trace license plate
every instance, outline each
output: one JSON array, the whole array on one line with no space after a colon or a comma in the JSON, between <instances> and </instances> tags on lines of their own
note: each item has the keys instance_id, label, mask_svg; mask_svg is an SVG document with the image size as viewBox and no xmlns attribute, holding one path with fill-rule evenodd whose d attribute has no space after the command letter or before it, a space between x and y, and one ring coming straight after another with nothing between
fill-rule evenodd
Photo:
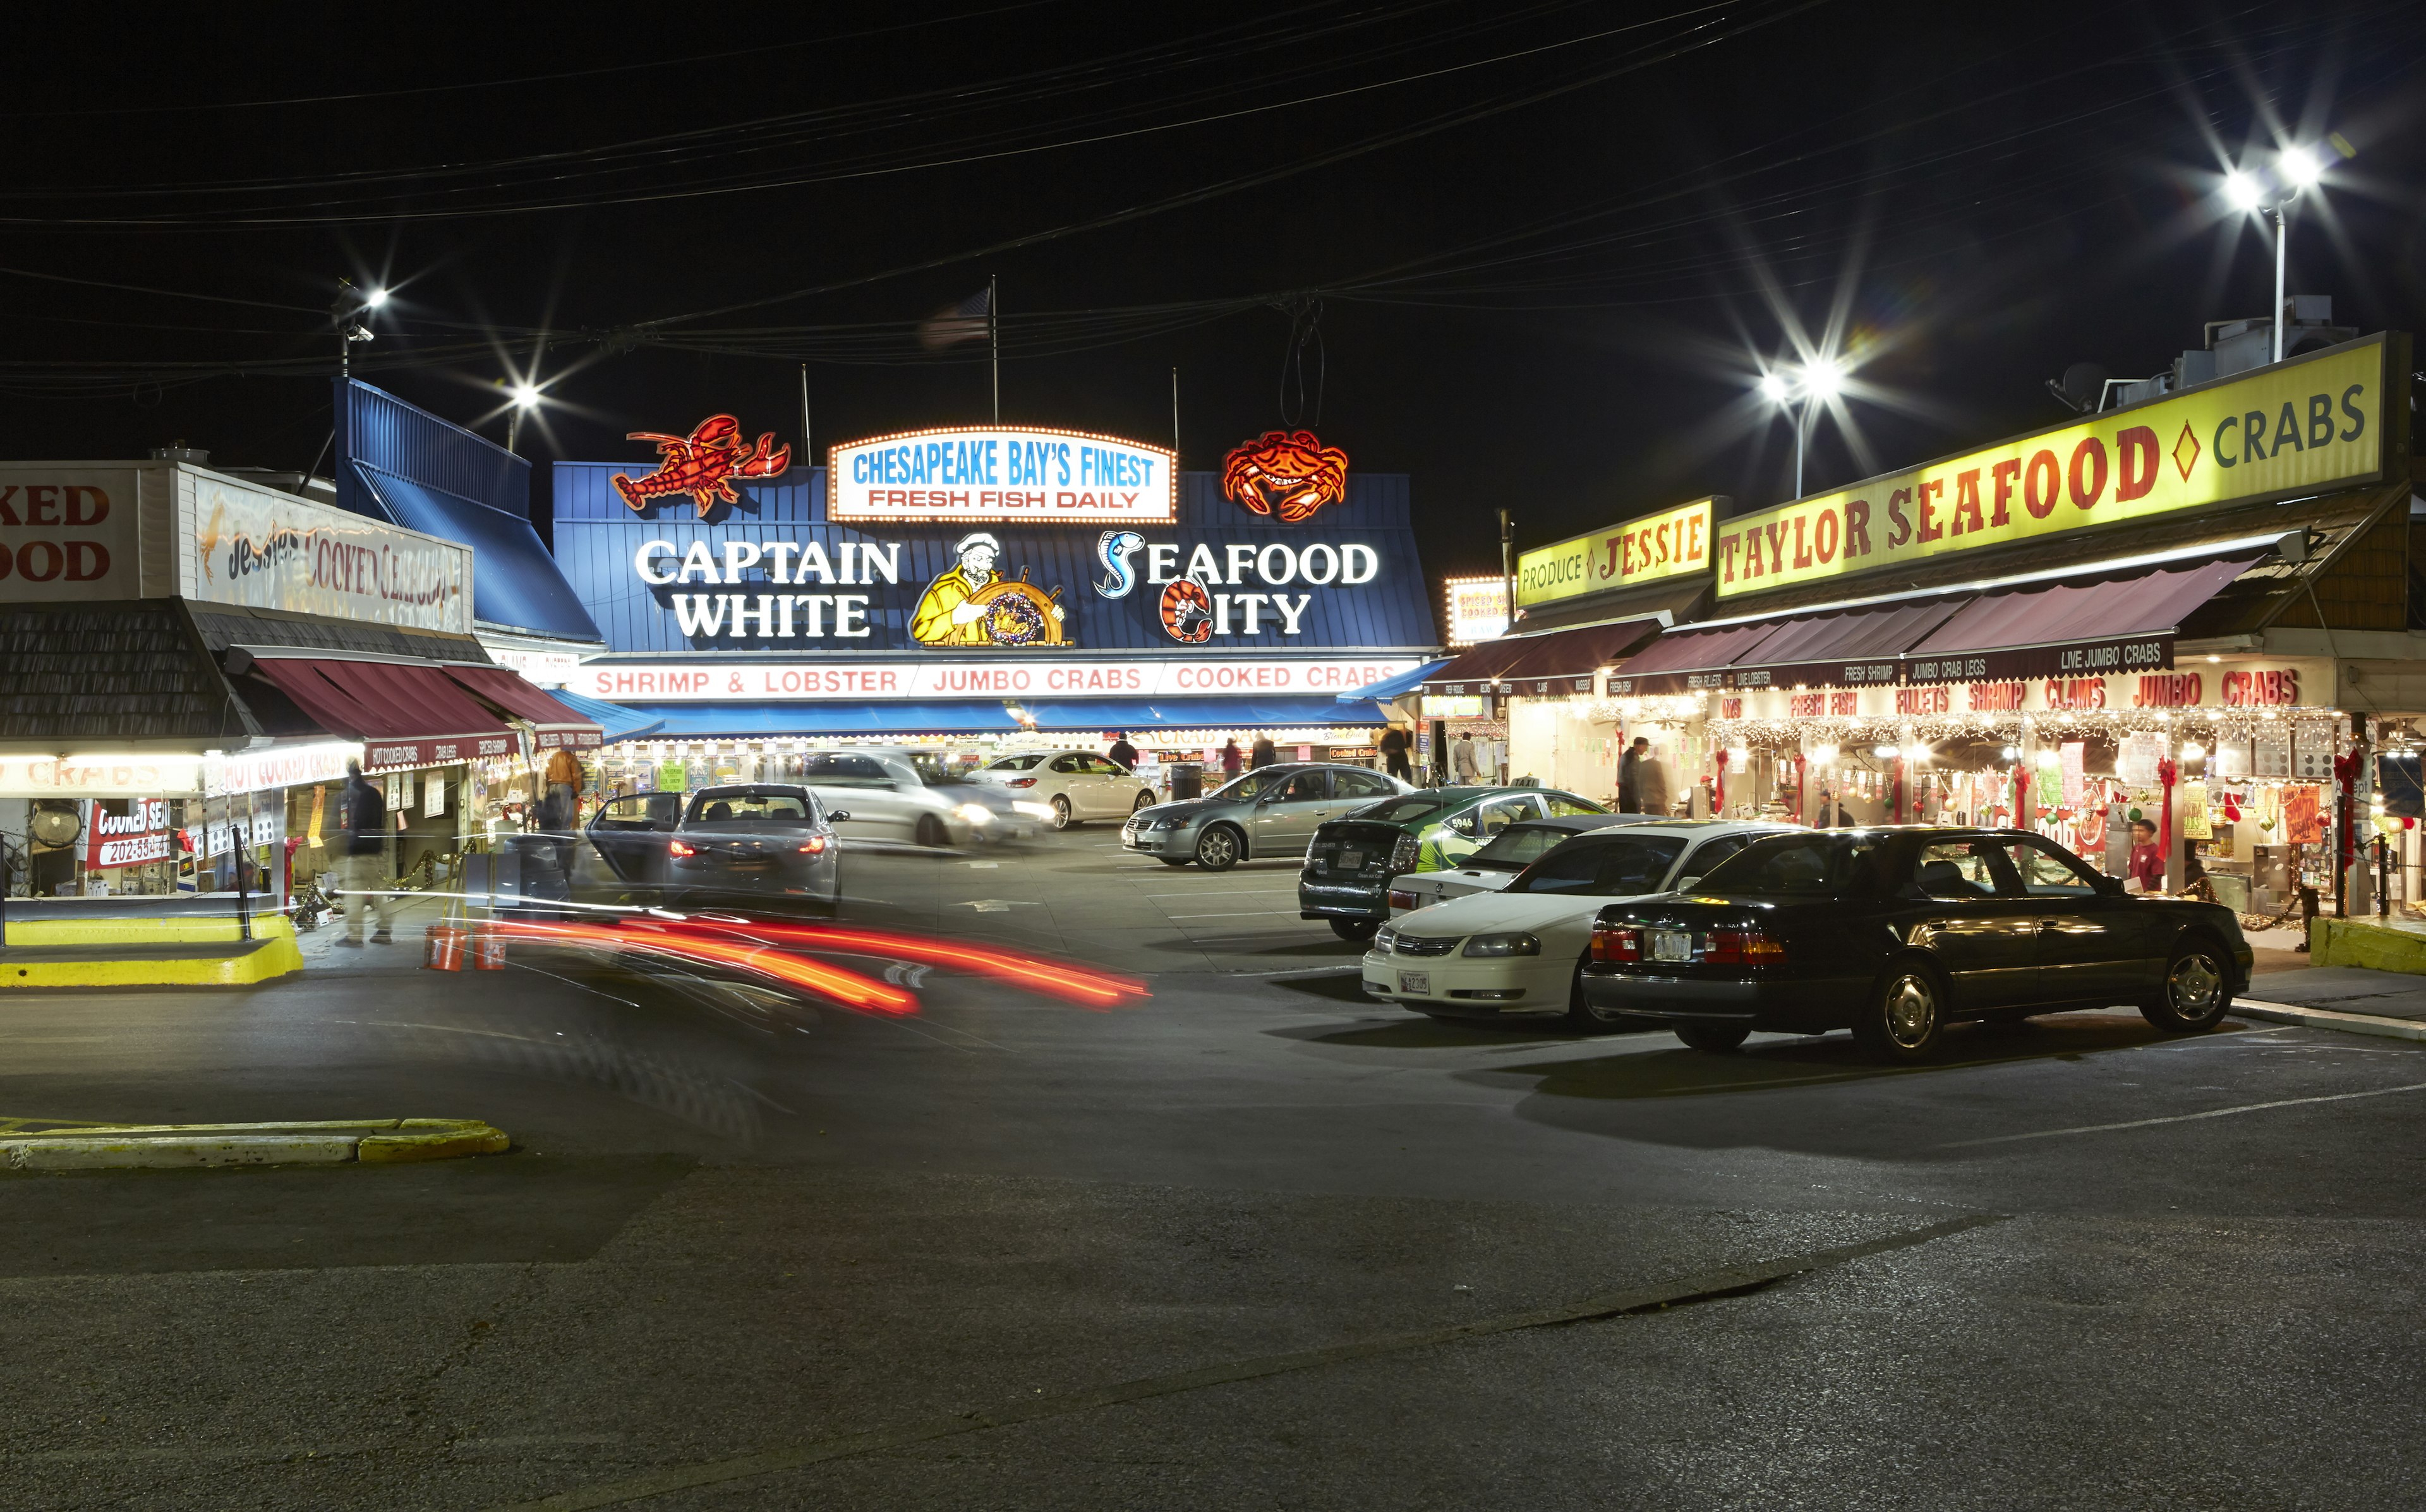
<instances>
[{"instance_id":1,"label":"license plate","mask_svg":"<svg viewBox=\"0 0 2426 1512\"><path fill-rule=\"evenodd\" d=\"M1334 870L1351 872L1362 869L1365 858L1361 851L1339 851L1334 864Z\"/></svg>"},{"instance_id":2,"label":"license plate","mask_svg":"<svg viewBox=\"0 0 2426 1512\"><path fill-rule=\"evenodd\" d=\"M1654 929L1649 934L1651 958L1656 961L1675 962L1690 962L1692 955L1692 935L1688 931Z\"/></svg>"},{"instance_id":3,"label":"license plate","mask_svg":"<svg viewBox=\"0 0 2426 1512\"><path fill-rule=\"evenodd\" d=\"M1399 973L1399 987L1401 993L1429 994L1429 972L1407 972Z\"/></svg>"}]
</instances>

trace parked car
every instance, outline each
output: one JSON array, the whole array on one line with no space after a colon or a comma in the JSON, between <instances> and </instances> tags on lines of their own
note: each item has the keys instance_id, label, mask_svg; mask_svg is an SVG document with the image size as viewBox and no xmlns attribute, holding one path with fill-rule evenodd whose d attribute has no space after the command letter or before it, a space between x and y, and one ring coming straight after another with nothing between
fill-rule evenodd
<instances>
[{"instance_id":1,"label":"parked car","mask_svg":"<svg viewBox=\"0 0 2426 1512\"><path fill-rule=\"evenodd\" d=\"M1580 834L1609 827L1668 822L1665 816L1635 813L1583 813L1513 823L1452 869L1433 872L1411 872L1388 879L1387 904L1392 917L1452 898L1503 889L1528 865L1552 847Z\"/></svg>"},{"instance_id":2,"label":"parked car","mask_svg":"<svg viewBox=\"0 0 2426 1512\"><path fill-rule=\"evenodd\" d=\"M1415 791L1410 784L1364 767L1317 764L1275 765L1248 772L1201 798L1144 807L1132 815L1122 830L1124 846L1179 867L1193 861L1211 871L1224 871L1245 859L1300 858L1325 819L1380 799Z\"/></svg>"},{"instance_id":3,"label":"parked car","mask_svg":"<svg viewBox=\"0 0 2426 1512\"><path fill-rule=\"evenodd\" d=\"M684 804L681 794L653 793L608 799L587 827L590 843L621 879L657 893L670 908L711 898L752 895L795 899L832 913L838 907L840 842L833 826L849 815L824 808L805 787L784 784L741 784L700 788Z\"/></svg>"},{"instance_id":4,"label":"parked car","mask_svg":"<svg viewBox=\"0 0 2426 1512\"><path fill-rule=\"evenodd\" d=\"M1123 818L1156 802L1156 790L1109 759L1090 749L1022 751L996 758L970 774L976 781L1000 785L1021 801L1040 807L1039 818L1058 830L1089 819Z\"/></svg>"},{"instance_id":5,"label":"parked car","mask_svg":"<svg viewBox=\"0 0 2426 1512\"><path fill-rule=\"evenodd\" d=\"M897 749L868 748L812 751L801 758L801 782L829 808L847 811L849 817L834 822L845 839L913 843L932 847L967 844L987 838L997 821L994 807L972 796L964 785L925 776L905 752Z\"/></svg>"},{"instance_id":6,"label":"parked car","mask_svg":"<svg viewBox=\"0 0 2426 1512\"><path fill-rule=\"evenodd\" d=\"M1595 1012L1579 987L1599 911L1613 899L1657 894L1690 884L1755 840L1781 831L1775 824L1731 821L1654 820L1609 827L1573 836L1551 847L1497 890L1470 894L1412 911L1381 928L1363 961L1364 990L1437 1018L1496 1018L1564 1015L1580 1026L1607 1028L1618 1016Z\"/></svg>"},{"instance_id":7,"label":"parked car","mask_svg":"<svg viewBox=\"0 0 2426 1512\"><path fill-rule=\"evenodd\" d=\"M1849 1027L1879 1061L1917 1063L1936 1049L1947 1022L2129 1004L2168 1033L2211 1029L2249 982L2253 956L2231 909L2206 902L2135 895L2051 840L2016 830L1891 827L1804 832L1757 841L1704 877L1690 893L1610 906L1600 911L1582 984L1586 1003L1599 1013L1642 1015L1668 1023L1686 1043L1708 1052L1733 1051L1754 1029L1815 1034Z\"/></svg>"},{"instance_id":8,"label":"parked car","mask_svg":"<svg viewBox=\"0 0 2426 1512\"><path fill-rule=\"evenodd\" d=\"M1327 918L1340 938L1362 942L1388 919L1391 878L1411 872L1446 870L1469 857L1513 824L1556 816L1602 813L1601 806L1566 792L1541 788L1453 787L1411 790L1357 809L1319 828L1310 845L1299 890L1302 918Z\"/></svg>"}]
</instances>

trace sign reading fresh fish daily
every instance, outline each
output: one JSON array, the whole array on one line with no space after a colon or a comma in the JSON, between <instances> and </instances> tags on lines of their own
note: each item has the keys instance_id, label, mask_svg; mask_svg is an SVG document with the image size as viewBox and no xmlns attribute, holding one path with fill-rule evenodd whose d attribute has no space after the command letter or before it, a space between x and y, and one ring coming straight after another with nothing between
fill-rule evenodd
<instances>
[{"instance_id":1,"label":"sign reading fresh fish daily","mask_svg":"<svg viewBox=\"0 0 2426 1512\"><path fill-rule=\"evenodd\" d=\"M1090 433L1032 427L993 426L903 432L833 446L828 471L827 517L835 523L944 522L1048 523L1168 523L1174 518L1176 455L1168 449Z\"/></svg>"},{"instance_id":2,"label":"sign reading fresh fish daily","mask_svg":"<svg viewBox=\"0 0 2426 1512\"><path fill-rule=\"evenodd\" d=\"M2167 513L2324 491L2380 479L2386 461L2387 342L2382 334L2255 372L2246 378L2204 386L1723 523L1715 537L1716 593L1722 599Z\"/></svg>"},{"instance_id":3,"label":"sign reading fresh fish daily","mask_svg":"<svg viewBox=\"0 0 2426 1512\"><path fill-rule=\"evenodd\" d=\"M738 499L704 521L680 498L634 511L614 484L612 464L562 462L555 466L556 557L614 653L686 657L702 651L997 654L1037 656L1080 651L1165 651L1260 649L1417 652L1439 645L1433 609L1415 543L1403 475L1356 474L1318 517L1293 522L1248 513L1224 497L1215 474L1147 476L1176 498L1163 521L1122 522L1023 513L1009 520L836 521L830 512L835 491L813 469L736 483ZM1073 476L1098 465L1072 455ZM1004 433L1070 438L1069 432Z\"/></svg>"},{"instance_id":4,"label":"sign reading fresh fish daily","mask_svg":"<svg viewBox=\"0 0 2426 1512\"><path fill-rule=\"evenodd\" d=\"M1709 570L1713 517L1722 499L1705 498L1520 555L1516 592L1520 605L1527 606Z\"/></svg>"}]
</instances>

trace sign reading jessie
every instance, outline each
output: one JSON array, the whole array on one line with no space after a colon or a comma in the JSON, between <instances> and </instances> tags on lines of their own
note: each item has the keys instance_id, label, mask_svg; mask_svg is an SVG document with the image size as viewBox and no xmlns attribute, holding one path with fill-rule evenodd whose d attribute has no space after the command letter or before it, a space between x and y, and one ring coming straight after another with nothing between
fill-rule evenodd
<instances>
[{"instance_id":1,"label":"sign reading jessie","mask_svg":"<svg viewBox=\"0 0 2426 1512\"><path fill-rule=\"evenodd\" d=\"M2223 383L2208 385L1720 523L1715 536L1716 592L1722 599L2191 508L2307 493L2378 480L2386 468L2388 338L2380 334Z\"/></svg>"}]
</instances>

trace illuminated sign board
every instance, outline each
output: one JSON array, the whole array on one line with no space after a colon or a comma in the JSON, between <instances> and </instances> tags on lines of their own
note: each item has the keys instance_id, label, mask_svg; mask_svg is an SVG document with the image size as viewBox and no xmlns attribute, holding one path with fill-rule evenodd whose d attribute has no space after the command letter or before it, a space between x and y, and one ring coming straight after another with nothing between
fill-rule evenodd
<instances>
[{"instance_id":1,"label":"illuminated sign board","mask_svg":"<svg viewBox=\"0 0 2426 1512\"><path fill-rule=\"evenodd\" d=\"M1255 657L1175 661L1045 658L981 661L662 663L637 665L584 664L569 681L571 689L591 697L641 703L752 700L852 703L875 700L1316 695L1350 692L1414 670L1423 663L1413 657L1367 656L1304 660Z\"/></svg>"},{"instance_id":2,"label":"illuminated sign board","mask_svg":"<svg viewBox=\"0 0 2426 1512\"><path fill-rule=\"evenodd\" d=\"M1708 569L1717 498L1706 498L1520 555L1516 599L1525 606L1704 571Z\"/></svg>"},{"instance_id":3,"label":"illuminated sign board","mask_svg":"<svg viewBox=\"0 0 2426 1512\"><path fill-rule=\"evenodd\" d=\"M827 476L827 517L837 523L971 522L1051 525L1169 523L1176 515L1175 453L1164 448L1077 431L996 426L907 432L854 442L832 448Z\"/></svg>"},{"instance_id":4,"label":"illuminated sign board","mask_svg":"<svg viewBox=\"0 0 2426 1512\"><path fill-rule=\"evenodd\" d=\"M1496 576L1446 579L1447 647L1464 647L1496 638L1506 634L1510 623L1505 579Z\"/></svg>"},{"instance_id":5,"label":"illuminated sign board","mask_svg":"<svg viewBox=\"0 0 2426 1512\"><path fill-rule=\"evenodd\" d=\"M2037 433L1724 523L1716 533L1717 594L1726 598L2177 511L2320 491L2380 478L2385 463L2386 341L2379 335L2254 374Z\"/></svg>"},{"instance_id":6,"label":"illuminated sign board","mask_svg":"<svg viewBox=\"0 0 2426 1512\"><path fill-rule=\"evenodd\" d=\"M197 600L468 635L472 619L472 548L291 495L197 473L191 475L190 502L179 510L191 549L182 565L185 596Z\"/></svg>"},{"instance_id":7,"label":"illuminated sign board","mask_svg":"<svg viewBox=\"0 0 2426 1512\"><path fill-rule=\"evenodd\" d=\"M137 537L138 468L86 468L40 463L0 465L0 603L137 598Z\"/></svg>"}]
</instances>

